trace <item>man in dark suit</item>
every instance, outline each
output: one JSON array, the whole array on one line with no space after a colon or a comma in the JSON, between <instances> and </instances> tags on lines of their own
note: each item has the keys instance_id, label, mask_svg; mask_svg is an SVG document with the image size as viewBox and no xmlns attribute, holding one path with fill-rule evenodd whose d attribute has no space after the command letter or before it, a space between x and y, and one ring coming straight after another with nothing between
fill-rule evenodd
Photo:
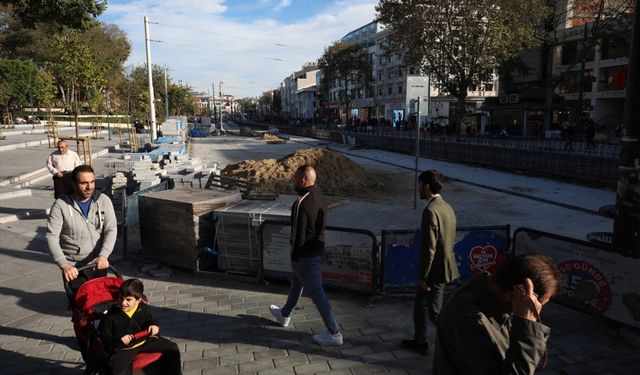
<instances>
[{"instance_id":1,"label":"man in dark suit","mask_svg":"<svg viewBox=\"0 0 640 375\"><path fill-rule=\"evenodd\" d=\"M429 170L422 173L419 177L419 190L421 199L425 199L427 203L422 215L419 272L418 277L419 283L417 287L414 304L414 339L401 341L403 347L420 353L424 355L428 354L428 345L426 340L427 324L427 316L436 327L439 314L443 304L443 295L446 284L458 278L459 274L453 249L456 241L456 218L454 210L439 194L443 186L443 177L438 171Z\"/></svg>"}]
</instances>

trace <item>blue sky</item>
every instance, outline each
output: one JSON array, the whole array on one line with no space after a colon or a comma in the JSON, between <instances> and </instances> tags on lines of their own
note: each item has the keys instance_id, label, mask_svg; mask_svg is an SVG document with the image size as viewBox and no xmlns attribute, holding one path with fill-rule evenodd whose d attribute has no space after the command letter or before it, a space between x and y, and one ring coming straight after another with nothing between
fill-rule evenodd
<instances>
[{"instance_id":1,"label":"blue sky","mask_svg":"<svg viewBox=\"0 0 640 375\"><path fill-rule=\"evenodd\" d=\"M118 25L127 35L132 45L132 52L127 65L137 65L145 62L145 54L143 16L149 17L151 39L157 41L151 43L152 63L168 66L172 79L188 84L198 91L209 91L213 82L217 92L219 82L224 81L223 90L239 97L258 96L264 91L276 88L283 79L305 63L320 58L324 48L350 31L371 22L375 16L376 0L255 0L108 0L108 10L100 17L101 21Z\"/></svg>"}]
</instances>

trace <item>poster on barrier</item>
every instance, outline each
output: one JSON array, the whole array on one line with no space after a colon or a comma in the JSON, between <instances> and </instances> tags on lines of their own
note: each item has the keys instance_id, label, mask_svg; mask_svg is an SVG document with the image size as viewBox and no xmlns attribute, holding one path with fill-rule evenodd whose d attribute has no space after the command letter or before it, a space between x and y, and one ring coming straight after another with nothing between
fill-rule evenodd
<instances>
[{"instance_id":1,"label":"poster on barrier","mask_svg":"<svg viewBox=\"0 0 640 375\"><path fill-rule=\"evenodd\" d=\"M556 298L559 302L582 311L605 316L622 323L636 327L640 327L640 263L640 259L627 257L621 254L605 250L589 242L577 240L537 231L521 228L514 233L514 250L515 254L536 253L551 257L556 263L564 275L564 279L561 292Z\"/></svg>"},{"instance_id":2,"label":"poster on barrier","mask_svg":"<svg viewBox=\"0 0 640 375\"><path fill-rule=\"evenodd\" d=\"M509 244L509 227L504 225L499 227L458 228L456 232L457 241L454 247L454 251L462 282L474 274L485 271L492 272L504 259L507 255ZM417 277L420 254L420 247L421 235L420 230L411 231L405 230L403 231L383 231L383 247L384 251L383 270L383 287L408 287L416 285L418 281Z\"/></svg>"},{"instance_id":3,"label":"poster on barrier","mask_svg":"<svg viewBox=\"0 0 640 375\"><path fill-rule=\"evenodd\" d=\"M346 233L339 230L332 230L326 229L325 234L326 247L324 260L320 266L324 284L350 290L367 291L373 290L375 284L372 258L373 244L369 236L359 233ZM291 227L287 224L266 223L263 227L262 234L263 247L262 254L263 276L267 278L280 279L284 280L289 279L291 273L290 256L290 233Z\"/></svg>"}]
</instances>

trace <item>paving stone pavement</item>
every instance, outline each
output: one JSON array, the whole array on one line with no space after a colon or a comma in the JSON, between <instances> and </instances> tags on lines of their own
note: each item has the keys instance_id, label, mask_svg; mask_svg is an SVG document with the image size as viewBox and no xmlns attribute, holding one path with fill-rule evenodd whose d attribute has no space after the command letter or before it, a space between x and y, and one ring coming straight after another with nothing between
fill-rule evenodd
<instances>
[{"instance_id":1,"label":"paving stone pavement","mask_svg":"<svg viewBox=\"0 0 640 375\"><path fill-rule=\"evenodd\" d=\"M303 298L299 309L294 311L291 325L286 328L276 326L268 310L270 304L284 304L288 285L279 283L265 285L222 277L205 277L175 272L168 279L153 278L140 272L135 264L123 262L115 265L127 277L139 277L144 281L153 311L160 321L161 334L175 341L181 349L184 374L216 374L295 375L318 374L347 375L402 374L431 374L432 355L422 356L402 349L399 344L402 339L410 337L412 332L412 302L411 298L371 297L350 292L330 290L329 295L346 340L342 347L321 347L312 342L311 335L324 330L321 320L309 298ZM0 374L81 374L85 368L76 344L59 272L50 259L43 238L46 221L40 217L0 225ZM537 373L547 375L599 374L640 375L640 351L621 338L619 324L584 314L551 302L543 311L542 320L552 328L546 368ZM24 200L0 204L7 209L30 208L29 204L50 205L50 190ZM42 156L33 154L33 166L22 168L22 173L41 167ZM434 342L434 331L429 328L429 343ZM16 155L15 162L23 160Z\"/></svg>"},{"instance_id":2,"label":"paving stone pavement","mask_svg":"<svg viewBox=\"0 0 640 375\"><path fill-rule=\"evenodd\" d=\"M284 284L263 285L215 277L205 277L175 273L167 279L154 279L138 271L134 264L123 262L116 266L127 277L141 277L154 313L160 320L161 334L178 343L182 356L184 374L293 374L297 375L316 374L429 374L433 356L421 356L402 349L398 343L412 332L412 300L407 298L371 297L350 292L331 290L329 294L346 341L342 347L321 347L312 342L311 335L324 329L321 319L310 300L305 297L293 315L291 325L286 328L276 326L268 310L270 303L284 304L288 287ZM0 251L0 275L2 300L0 336L0 361L3 365L2 374L80 374L84 367L74 337L70 315L65 309L65 300L58 271L50 262L42 241L31 241L25 236L0 227L4 245ZM619 338L617 325L552 303L544 310L543 318L553 329L548 354L548 365L542 374L640 374L640 352ZM433 330L429 330L429 341L433 342ZM25 248L11 250L12 245Z\"/></svg>"}]
</instances>

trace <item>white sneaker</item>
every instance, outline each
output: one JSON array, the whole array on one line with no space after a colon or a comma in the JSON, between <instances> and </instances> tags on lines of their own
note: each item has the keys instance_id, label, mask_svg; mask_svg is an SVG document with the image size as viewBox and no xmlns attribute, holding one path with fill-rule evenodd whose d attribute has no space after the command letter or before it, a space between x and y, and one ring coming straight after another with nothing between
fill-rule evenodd
<instances>
[{"instance_id":1,"label":"white sneaker","mask_svg":"<svg viewBox=\"0 0 640 375\"><path fill-rule=\"evenodd\" d=\"M281 325L283 327L287 327L292 319L289 317L284 317L282 314L281 308L275 305L270 305L269 310L272 315L276 318L277 323Z\"/></svg>"},{"instance_id":2,"label":"white sneaker","mask_svg":"<svg viewBox=\"0 0 640 375\"><path fill-rule=\"evenodd\" d=\"M343 345L343 335L339 332L333 335L328 331L323 332L325 333L314 335L312 338L314 342L320 345L331 346L339 346Z\"/></svg>"}]
</instances>

